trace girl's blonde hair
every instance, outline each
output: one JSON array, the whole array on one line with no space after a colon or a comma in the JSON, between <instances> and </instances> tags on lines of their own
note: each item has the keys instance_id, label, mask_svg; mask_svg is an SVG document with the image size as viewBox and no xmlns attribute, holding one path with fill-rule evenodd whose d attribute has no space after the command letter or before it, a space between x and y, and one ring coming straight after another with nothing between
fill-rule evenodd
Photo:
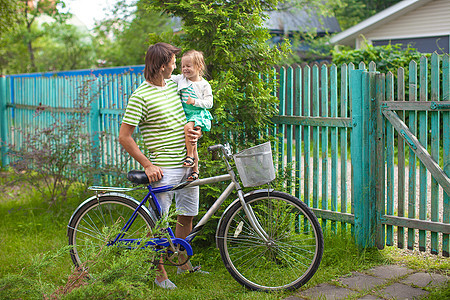
<instances>
[{"instance_id":1,"label":"girl's blonde hair","mask_svg":"<svg viewBox=\"0 0 450 300\"><path fill-rule=\"evenodd\" d=\"M195 50L189 50L183 54L182 58L186 57L190 57L194 65L199 71L200 76L204 76L204 75L206 71L206 65L204 61L204 59L203 52Z\"/></svg>"}]
</instances>

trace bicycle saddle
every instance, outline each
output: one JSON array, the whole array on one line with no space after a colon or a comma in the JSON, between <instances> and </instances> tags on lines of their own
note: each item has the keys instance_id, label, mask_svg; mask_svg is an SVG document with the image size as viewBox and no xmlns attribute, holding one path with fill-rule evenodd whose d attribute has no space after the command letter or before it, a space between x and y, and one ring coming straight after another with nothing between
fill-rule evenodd
<instances>
[{"instance_id":1,"label":"bicycle saddle","mask_svg":"<svg viewBox=\"0 0 450 300\"><path fill-rule=\"evenodd\" d=\"M144 171L134 170L130 170L127 175L127 179L133 183L138 184L149 184L149 180L147 176Z\"/></svg>"}]
</instances>

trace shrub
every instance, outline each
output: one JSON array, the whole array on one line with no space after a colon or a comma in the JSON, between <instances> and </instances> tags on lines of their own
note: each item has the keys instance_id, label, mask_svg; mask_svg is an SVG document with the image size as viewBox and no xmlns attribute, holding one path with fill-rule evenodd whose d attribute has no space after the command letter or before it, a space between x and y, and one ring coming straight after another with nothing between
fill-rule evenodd
<instances>
[{"instance_id":1,"label":"shrub","mask_svg":"<svg viewBox=\"0 0 450 300\"><path fill-rule=\"evenodd\" d=\"M345 63L354 63L356 68L358 68L358 64L362 62L367 66L372 61L376 63L377 72L378 71L382 73L392 72L397 79L397 71L400 67L405 69L405 75L408 75L409 64L413 59L418 63L422 56L430 57L430 55L421 53L409 45L403 49L401 44L397 44L395 45L375 46L368 44L359 49L340 49L339 47L331 51L332 57L332 62L338 67ZM409 82L407 77L405 82Z\"/></svg>"}]
</instances>

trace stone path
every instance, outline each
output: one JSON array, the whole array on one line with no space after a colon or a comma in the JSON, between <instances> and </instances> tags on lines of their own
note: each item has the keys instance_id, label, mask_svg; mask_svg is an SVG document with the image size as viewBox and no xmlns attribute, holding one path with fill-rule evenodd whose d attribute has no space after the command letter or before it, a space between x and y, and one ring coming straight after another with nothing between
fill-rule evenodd
<instances>
[{"instance_id":1,"label":"stone path","mask_svg":"<svg viewBox=\"0 0 450 300\"><path fill-rule=\"evenodd\" d=\"M425 297L429 292L423 288L430 287L435 287L446 284L450 279L449 277L438 274L421 272L397 265L387 265L385 266L379 266L361 273L355 272L346 277L340 278L330 283L323 283L294 295L287 298L284 300L317 299L361 299L420 299Z\"/></svg>"}]
</instances>

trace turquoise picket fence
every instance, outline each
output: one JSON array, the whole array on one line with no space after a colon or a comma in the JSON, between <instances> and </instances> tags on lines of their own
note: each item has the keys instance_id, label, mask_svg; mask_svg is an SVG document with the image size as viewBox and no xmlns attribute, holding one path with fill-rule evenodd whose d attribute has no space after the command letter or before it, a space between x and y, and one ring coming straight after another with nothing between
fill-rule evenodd
<instances>
[{"instance_id":1,"label":"turquoise picket fence","mask_svg":"<svg viewBox=\"0 0 450 300\"><path fill-rule=\"evenodd\" d=\"M10 159L7 154L8 144L16 145L16 147L27 146L22 144L24 134L32 130L47 128L57 120L61 122L68 118L70 114L85 112L86 121L79 125L81 131L89 132L92 136L92 143L98 146L100 153L99 159L104 163L128 164L132 167L136 167L136 163L131 161L125 161L127 156L121 155L121 148L117 139L120 126L120 120L129 97L134 89L143 81L143 65L114 68L45 73L13 75L0 78L1 88L1 104L0 108L1 124L1 140L3 141L1 151L1 161L4 166L10 164ZM87 107L88 112L84 111Z\"/></svg>"},{"instance_id":2,"label":"turquoise picket fence","mask_svg":"<svg viewBox=\"0 0 450 300\"><path fill-rule=\"evenodd\" d=\"M334 231L351 231L360 247L394 245L449 256L450 170L450 121L449 90L450 82L449 57L433 54L430 65L425 57L419 62L410 62L409 73L402 69L395 74L384 74L377 72L375 63L354 65L295 65L278 68L279 86L275 92L280 101L279 114L273 118L273 134L278 139L276 164L279 171L287 171L286 189L309 205L322 221L322 226ZM62 119L87 104L89 108L84 129L93 135L92 143L100 145L100 159L104 162L114 161L132 168L138 167L135 162L127 161L117 140L121 117L129 95L142 81L143 65L99 70L87 70L53 73L13 75L0 78L0 96L1 138L3 142L1 150L2 165L8 165L7 145L21 143L21 131L32 128L48 126L56 118Z\"/></svg>"}]
</instances>

